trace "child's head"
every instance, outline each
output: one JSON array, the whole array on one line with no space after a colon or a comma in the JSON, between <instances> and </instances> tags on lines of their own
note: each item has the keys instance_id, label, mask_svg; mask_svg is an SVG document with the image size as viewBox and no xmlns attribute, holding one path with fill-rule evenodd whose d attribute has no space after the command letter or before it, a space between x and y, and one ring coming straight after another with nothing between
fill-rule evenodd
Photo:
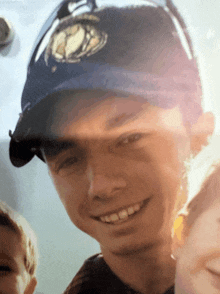
<instances>
[{"instance_id":1,"label":"child's head","mask_svg":"<svg viewBox=\"0 0 220 294\"><path fill-rule=\"evenodd\" d=\"M9 294L32 294L36 286L36 270L38 257L37 250L36 236L27 221L20 215L14 211L6 204L0 201L0 293Z\"/></svg>"},{"instance_id":2,"label":"child's head","mask_svg":"<svg viewBox=\"0 0 220 294\"><path fill-rule=\"evenodd\" d=\"M180 294L215 294L220 293L220 163L215 160L212 164L209 170L209 174L203 183L200 190L193 199L188 202L180 213L174 224L173 245L173 255L177 262L175 286L175 293Z\"/></svg>"}]
</instances>

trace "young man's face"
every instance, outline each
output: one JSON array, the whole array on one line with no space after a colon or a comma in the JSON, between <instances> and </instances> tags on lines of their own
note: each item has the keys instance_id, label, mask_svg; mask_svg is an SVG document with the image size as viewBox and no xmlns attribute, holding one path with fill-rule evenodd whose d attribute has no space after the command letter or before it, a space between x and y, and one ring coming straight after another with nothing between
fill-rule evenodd
<instances>
[{"instance_id":1,"label":"young man's face","mask_svg":"<svg viewBox=\"0 0 220 294\"><path fill-rule=\"evenodd\" d=\"M177 291L174 293L181 294L189 293L194 294L220 294L220 200L218 195L218 197L207 210L204 211L195 221L190 230L182 247L176 250L177 267L176 270L176 283ZM206 197L210 197L212 190L208 196Z\"/></svg>"},{"instance_id":2,"label":"young man's face","mask_svg":"<svg viewBox=\"0 0 220 294\"><path fill-rule=\"evenodd\" d=\"M70 104L58 106L51 130L60 136L60 146L63 141L69 142L71 146L59 152L51 147L45 150L48 167L61 200L72 222L80 229L95 238L100 244L103 252L109 252L117 254L125 254L144 250L150 246L170 241L172 222L172 213L176 204L177 196L184 168L183 162L190 155L190 144L188 135L183 123L181 112L178 107L167 110L144 103L134 96L126 97L110 97L100 102L95 102L87 108L82 101L72 109Z\"/></svg>"},{"instance_id":3,"label":"young man's face","mask_svg":"<svg viewBox=\"0 0 220 294\"><path fill-rule=\"evenodd\" d=\"M7 227L3 226L0 226L0 293L5 294L22 294L26 293L30 294L31 292L26 291L29 283L28 275L25 268L24 261L25 254L25 250L18 235L13 231Z\"/></svg>"}]
</instances>

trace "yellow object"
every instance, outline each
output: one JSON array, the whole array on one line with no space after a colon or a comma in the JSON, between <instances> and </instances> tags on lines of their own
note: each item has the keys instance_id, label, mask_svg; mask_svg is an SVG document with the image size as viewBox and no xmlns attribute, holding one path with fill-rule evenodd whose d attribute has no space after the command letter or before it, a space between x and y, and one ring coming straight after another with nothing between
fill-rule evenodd
<instances>
[{"instance_id":1,"label":"yellow object","mask_svg":"<svg viewBox=\"0 0 220 294\"><path fill-rule=\"evenodd\" d=\"M183 216L179 216L174 222L173 228L173 232L176 236L179 241L181 241L183 228L184 217Z\"/></svg>"}]
</instances>

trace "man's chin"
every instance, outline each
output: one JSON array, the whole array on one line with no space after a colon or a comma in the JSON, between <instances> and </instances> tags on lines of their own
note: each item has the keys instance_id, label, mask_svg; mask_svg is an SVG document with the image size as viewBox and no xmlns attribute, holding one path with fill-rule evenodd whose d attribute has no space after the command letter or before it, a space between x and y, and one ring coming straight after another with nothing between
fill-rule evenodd
<instances>
[{"instance_id":1,"label":"man's chin","mask_svg":"<svg viewBox=\"0 0 220 294\"><path fill-rule=\"evenodd\" d=\"M152 250L156 244L154 243L145 242L141 243L142 242L138 243L137 242L134 244L123 244L119 245L118 243L115 247L112 246L111 248L103 247L101 245L101 250L104 256L105 256L105 252L107 252L107 251L113 255L118 256L126 256L126 257L130 256L130 257L144 254Z\"/></svg>"}]
</instances>

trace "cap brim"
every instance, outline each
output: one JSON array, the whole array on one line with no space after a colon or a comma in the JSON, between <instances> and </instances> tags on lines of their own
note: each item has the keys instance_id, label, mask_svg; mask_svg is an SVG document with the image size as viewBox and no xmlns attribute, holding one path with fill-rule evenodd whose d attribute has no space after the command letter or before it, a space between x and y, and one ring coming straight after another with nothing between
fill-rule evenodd
<instances>
[{"instance_id":1,"label":"cap brim","mask_svg":"<svg viewBox=\"0 0 220 294\"><path fill-rule=\"evenodd\" d=\"M45 138L53 138L47 124L48 112L56 100L54 94L67 90L75 91L77 92L81 90L85 91L100 90L107 92L112 91L120 94L121 93L138 96L144 98L144 100L152 105L167 109L172 108L176 105L184 98L186 94L195 96L197 88L187 78L179 77L175 79L171 76L162 78L159 76L146 73L129 72L118 68L100 66L98 71L88 72L78 77L72 78L60 84L46 92L44 96L38 97L38 104L32 105L32 108L27 113L23 113L22 117L17 125L10 144L10 156L12 164L18 167L27 164L34 156L36 154L30 151L32 147L35 147L36 141L39 141Z\"/></svg>"},{"instance_id":2,"label":"cap brim","mask_svg":"<svg viewBox=\"0 0 220 294\"><path fill-rule=\"evenodd\" d=\"M11 162L15 167L21 167L28 163L34 156L35 154L30 151L25 145L19 142L17 142L12 139L11 138L9 149L9 154Z\"/></svg>"}]
</instances>

